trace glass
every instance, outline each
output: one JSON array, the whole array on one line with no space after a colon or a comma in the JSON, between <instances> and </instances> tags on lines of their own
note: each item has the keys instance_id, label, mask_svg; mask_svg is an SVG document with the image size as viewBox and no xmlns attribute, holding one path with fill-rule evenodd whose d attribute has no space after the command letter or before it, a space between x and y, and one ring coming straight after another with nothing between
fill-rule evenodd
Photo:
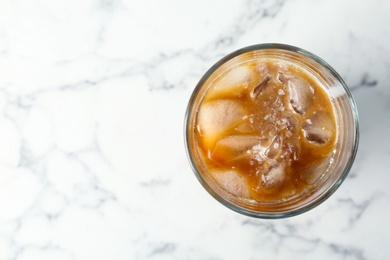
<instances>
[{"instance_id":1,"label":"glass","mask_svg":"<svg viewBox=\"0 0 390 260\"><path fill-rule=\"evenodd\" d=\"M185 134L186 148L190 163L197 178L206 190L217 200L228 208L245 215L261 218L281 218L290 217L307 211L317 206L331 196L346 178L351 168L357 152L359 135L358 126L358 116L355 102L348 88L338 73L323 60L311 53L296 47L282 44L259 44L240 49L224 57L207 71L195 88L188 104L185 120ZM298 195L274 201L260 201L252 199L245 199L235 196L228 192L219 185L206 169L197 145L196 130L196 118L202 101L216 77L244 62L260 60L269 59L285 61L298 66L317 79L331 99L336 121L337 133L332 166L325 171L318 180Z\"/></svg>"}]
</instances>

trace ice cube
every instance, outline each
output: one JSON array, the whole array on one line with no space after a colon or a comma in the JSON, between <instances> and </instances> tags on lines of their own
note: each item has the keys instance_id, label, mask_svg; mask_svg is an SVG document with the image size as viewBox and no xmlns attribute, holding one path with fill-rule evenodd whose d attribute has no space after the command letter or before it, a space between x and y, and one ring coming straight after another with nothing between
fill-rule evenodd
<instances>
[{"instance_id":1,"label":"ice cube","mask_svg":"<svg viewBox=\"0 0 390 260\"><path fill-rule=\"evenodd\" d=\"M268 155L269 153L270 143L272 143L269 139L265 139L264 137L260 143L253 147L251 151L252 157L255 160L259 163L261 164L264 163L268 163L269 159Z\"/></svg>"},{"instance_id":2,"label":"ice cube","mask_svg":"<svg viewBox=\"0 0 390 260\"><path fill-rule=\"evenodd\" d=\"M285 174L285 169L283 165L279 163L276 163L268 168L268 170L262 174L261 179L260 189L264 192L269 192L279 188L283 183L286 177Z\"/></svg>"},{"instance_id":3,"label":"ice cube","mask_svg":"<svg viewBox=\"0 0 390 260\"><path fill-rule=\"evenodd\" d=\"M305 169L301 172L301 174L300 178L306 183L310 185L313 184L321 178L327 171L330 164L332 158L330 157L320 161L316 162Z\"/></svg>"},{"instance_id":4,"label":"ice cube","mask_svg":"<svg viewBox=\"0 0 390 260\"><path fill-rule=\"evenodd\" d=\"M286 157L290 158L290 160L297 161L299 158L300 150L299 137L297 136L293 136L286 144ZM293 161L289 161L289 164L293 163L291 162Z\"/></svg>"},{"instance_id":5,"label":"ice cube","mask_svg":"<svg viewBox=\"0 0 390 260\"><path fill-rule=\"evenodd\" d=\"M251 198L250 194L249 187L246 180L243 176L241 176L239 172L234 170L229 170L225 171L213 171L212 174L214 178L223 189L227 191L233 195L243 198Z\"/></svg>"},{"instance_id":6,"label":"ice cube","mask_svg":"<svg viewBox=\"0 0 390 260\"><path fill-rule=\"evenodd\" d=\"M251 92L250 94L252 98L256 99L268 86L268 84L271 78L272 77L268 75L266 76L265 76L263 80L257 85L254 88Z\"/></svg>"},{"instance_id":7,"label":"ice cube","mask_svg":"<svg viewBox=\"0 0 390 260\"><path fill-rule=\"evenodd\" d=\"M248 135L244 136L240 136L234 135L236 136L229 136L219 139L216 143L212 152L211 157L214 160L225 163L233 162L239 160L243 160L247 159L249 161L252 155L252 148L256 146L261 144L266 141L256 136L250 136Z\"/></svg>"},{"instance_id":8,"label":"ice cube","mask_svg":"<svg viewBox=\"0 0 390 260\"><path fill-rule=\"evenodd\" d=\"M324 111L316 111L303 123L302 128L305 138L310 141L314 143L321 144L325 144L331 139L335 132L335 126L331 116L328 112Z\"/></svg>"},{"instance_id":9,"label":"ice cube","mask_svg":"<svg viewBox=\"0 0 390 260\"><path fill-rule=\"evenodd\" d=\"M275 158L279 153L281 149L282 143L281 137L278 135L276 135L273 139L268 148L267 149L266 154L268 158Z\"/></svg>"},{"instance_id":10,"label":"ice cube","mask_svg":"<svg viewBox=\"0 0 390 260\"><path fill-rule=\"evenodd\" d=\"M207 102L201 105L199 111L197 120L198 128L206 146L212 148L216 140L220 135L224 131L233 126L241 122L245 115L245 111L241 102L240 101L226 100L217 100L219 101Z\"/></svg>"},{"instance_id":11,"label":"ice cube","mask_svg":"<svg viewBox=\"0 0 390 260\"><path fill-rule=\"evenodd\" d=\"M299 114L303 115L312 104L313 100L314 89L310 85L310 84L303 79L298 77L287 78L283 74L279 74L279 80L285 84L288 88L290 103L295 112Z\"/></svg>"},{"instance_id":12,"label":"ice cube","mask_svg":"<svg viewBox=\"0 0 390 260\"><path fill-rule=\"evenodd\" d=\"M223 96L225 97L230 96L230 97L239 95L242 92L243 88L247 87L246 84L251 82L253 79L252 71L250 67L243 65L233 68L216 80L215 84L211 87L208 94L208 98L213 98L217 96Z\"/></svg>"}]
</instances>

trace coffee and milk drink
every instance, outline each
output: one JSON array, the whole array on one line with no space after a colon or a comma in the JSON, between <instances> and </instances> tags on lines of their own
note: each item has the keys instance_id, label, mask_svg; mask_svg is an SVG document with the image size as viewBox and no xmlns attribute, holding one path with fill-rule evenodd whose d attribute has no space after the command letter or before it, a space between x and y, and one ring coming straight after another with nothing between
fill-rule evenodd
<instances>
[{"instance_id":1,"label":"coffee and milk drink","mask_svg":"<svg viewBox=\"0 0 390 260\"><path fill-rule=\"evenodd\" d=\"M195 166L201 180L211 192L232 203L252 211L262 210L262 205L275 205L288 202L299 204L297 198L307 197L324 182L334 169L335 162L338 158L337 147L340 137L339 115L336 110L338 106L330 95L330 86L311 68L279 55L261 55L249 52L244 55L237 56L221 65L218 72L210 75L202 84L202 88L194 100L195 105L188 129L189 147Z\"/></svg>"}]
</instances>

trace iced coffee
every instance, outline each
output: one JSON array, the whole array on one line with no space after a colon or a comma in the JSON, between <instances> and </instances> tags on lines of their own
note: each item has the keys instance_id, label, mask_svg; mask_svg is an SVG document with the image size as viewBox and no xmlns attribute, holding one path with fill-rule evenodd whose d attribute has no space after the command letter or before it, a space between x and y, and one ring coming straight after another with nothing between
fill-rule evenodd
<instances>
[{"instance_id":1,"label":"iced coffee","mask_svg":"<svg viewBox=\"0 0 390 260\"><path fill-rule=\"evenodd\" d=\"M345 133L340 135L340 130L345 127L340 124L340 104L331 93L337 86L330 86L328 81L306 61L302 62L293 53L290 58L287 50L271 49L259 51L253 50L234 57L222 64L199 85L197 95L193 97L187 129L188 147L195 170L202 183L217 199L228 204L242 213L256 216L256 212L268 214L288 212L304 206L310 196L319 197L317 193L327 185L331 188L327 182L336 169L341 168L334 162L340 159L340 139L345 137Z\"/></svg>"}]
</instances>

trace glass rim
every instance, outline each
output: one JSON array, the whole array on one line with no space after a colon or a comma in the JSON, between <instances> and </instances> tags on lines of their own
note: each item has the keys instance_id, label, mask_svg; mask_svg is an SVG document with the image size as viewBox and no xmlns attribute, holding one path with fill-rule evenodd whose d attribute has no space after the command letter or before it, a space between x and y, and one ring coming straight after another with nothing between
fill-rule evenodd
<instances>
[{"instance_id":1,"label":"glass rim","mask_svg":"<svg viewBox=\"0 0 390 260\"><path fill-rule=\"evenodd\" d=\"M359 141L359 124L358 113L356 103L349 88L339 74L326 62L315 54L298 47L290 45L278 43L262 43L241 48L226 55L219 60L212 66L211 66L201 78L194 89L188 103L186 110L184 123L184 137L187 156L191 167L197 179L212 197L228 208L241 214L253 217L267 219L277 219L290 217L298 215L308 211L318 206L330 197L340 186L347 177L353 164L357 153ZM349 105L350 105L354 128L353 135L353 145L346 165L339 177L327 190L314 200L309 202L301 207L285 211L275 212L262 212L248 209L239 206L226 199L215 191L204 178L200 172L195 162L193 153L191 148L189 130L190 132L192 110L199 92L210 77L218 68L230 60L238 56L252 51L261 50L268 50L272 49L288 51L293 53L297 53L316 62L325 69L330 72L335 79L341 85L347 96Z\"/></svg>"}]
</instances>

